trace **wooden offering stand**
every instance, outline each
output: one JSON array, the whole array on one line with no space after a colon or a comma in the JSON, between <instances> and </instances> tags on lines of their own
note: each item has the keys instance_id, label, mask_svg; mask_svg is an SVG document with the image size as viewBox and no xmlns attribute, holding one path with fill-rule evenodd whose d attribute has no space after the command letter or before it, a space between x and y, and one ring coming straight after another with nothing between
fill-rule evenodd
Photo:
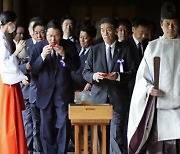
<instances>
[{"instance_id":1,"label":"wooden offering stand","mask_svg":"<svg viewBox=\"0 0 180 154\"><path fill-rule=\"evenodd\" d=\"M89 105L79 104L70 104L69 107L69 118L74 126L75 128L75 154L79 154L81 153L81 149L84 149L84 154L88 154L88 126L91 126L92 128L92 152L93 154L97 154L98 153L97 146L98 140L98 136L97 132L98 124L101 128L102 136L102 154L106 154L106 126L109 125L110 121L112 118L112 105L105 104L99 105L93 105L87 104ZM82 134L83 136L83 148L81 148L82 142ZM84 128L83 129L83 134L81 131L80 127Z\"/></svg>"}]
</instances>

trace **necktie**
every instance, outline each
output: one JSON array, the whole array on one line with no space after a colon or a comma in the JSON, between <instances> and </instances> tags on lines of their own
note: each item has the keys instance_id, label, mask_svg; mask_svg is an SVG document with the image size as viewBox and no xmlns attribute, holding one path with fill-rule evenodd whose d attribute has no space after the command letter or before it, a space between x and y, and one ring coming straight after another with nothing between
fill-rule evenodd
<instances>
[{"instance_id":1,"label":"necktie","mask_svg":"<svg viewBox=\"0 0 180 154\"><path fill-rule=\"evenodd\" d=\"M85 54L86 49L84 47L83 50L80 56L82 55L83 57Z\"/></svg>"},{"instance_id":2,"label":"necktie","mask_svg":"<svg viewBox=\"0 0 180 154\"><path fill-rule=\"evenodd\" d=\"M112 71L111 70L112 60L112 58L111 48L110 45L107 51L107 60L108 72Z\"/></svg>"},{"instance_id":3,"label":"necktie","mask_svg":"<svg viewBox=\"0 0 180 154\"><path fill-rule=\"evenodd\" d=\"M68 39L69 41L74 42L74 40L72 36L71 35Z\"/></svg>"},{"instance_id":4,"label":"necktie","mask_svg":"<svg viewBox=\"0 0 180 154\"><path fill-rule=\"evenodd\" d=\"M57 57L56 52L54 49L52 54L52 58L53 64L55 69L56 67L56 61Z\"/></svg>"},{"instance_id":5,"label":"necktie","mask_svg":"<svg viewBox=\"0 0 180 154\"><path fill-rule=\"evenodd\" d=\"M85 60L85 55L86 49L84 48L80 55L80 57L81 61L85 61L84 58Z\"/></svg>"},{"instance_id":6,"label":"necktie","mask_svg":"<svg viewBox=\"0 0 180 154\"><path fill-rule=\"evenodd\" d=\"M138 46L138 51L140 59L142 59L143 55L141 44L139 41Z\"/></svg>"}]
</instances>

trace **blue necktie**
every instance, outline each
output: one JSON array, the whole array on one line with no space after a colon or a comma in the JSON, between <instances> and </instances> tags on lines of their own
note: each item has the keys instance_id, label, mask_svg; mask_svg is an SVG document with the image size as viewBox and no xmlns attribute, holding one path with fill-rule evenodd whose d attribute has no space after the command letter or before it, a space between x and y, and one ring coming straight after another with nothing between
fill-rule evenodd
<instances>
[{"instance_id":1,"label":"blue necktie","mask_svg":"<svg viewBox=\"0 0 180 154\"><path fill-rule=\"evenodd\" d=\"M112 62L112 57L111 48L110 45L107 51L107 61L108 71L110 74Z\"/></svg>"},{"instance_id":2,"label":"blue necktie","mask_svg":"<svg viewBox=\"0 0 180 154\"><path fill-rule=\"evenodd\" d=\"M85 61L85 55L86 49L84 48L80 55L80 59L83 61Z\"/></svg>"}]
</instances>

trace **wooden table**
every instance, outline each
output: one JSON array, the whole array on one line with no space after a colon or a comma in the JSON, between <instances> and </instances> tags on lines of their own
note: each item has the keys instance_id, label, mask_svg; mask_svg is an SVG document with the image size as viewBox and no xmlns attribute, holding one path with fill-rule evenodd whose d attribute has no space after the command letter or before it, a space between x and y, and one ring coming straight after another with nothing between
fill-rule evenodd
<instances>
[{"instance_id":1,"label":"wooden table","mask_svg":"<svg viewBox=\"0 0 180 154\"><path fill-rule=\"evenodd\" d=\"M98 125L101 126L102 134L102 154L106 154L106 126L109 125L110 121L112 118L112 105L102 104L104 105L80 105L73 104L69 105L69 118L71 121L75 128L75 154L81 154L82 136L83 135L83 144L84 154L88 154L88 126L90 125L92 128L92 148L93 154L97 154L98 153L97 151L98 135L97 133ZM83 134L82 132L80 128L83 127Z\"/></svg>"}]
</instances>

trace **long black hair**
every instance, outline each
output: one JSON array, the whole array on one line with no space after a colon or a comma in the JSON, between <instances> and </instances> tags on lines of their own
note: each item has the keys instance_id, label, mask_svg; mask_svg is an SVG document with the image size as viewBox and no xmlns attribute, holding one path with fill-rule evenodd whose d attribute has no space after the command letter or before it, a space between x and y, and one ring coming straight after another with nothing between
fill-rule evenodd
<instances>
[{"instance_id":1,"label":"long black hair","mask_svg":"<svg viewBox=\"0 0 180 154\"><path fill-rule=\"evenodd\" d=\"M4 25L8 23L9 22L15 22L17 18L16 14L14 13L16 12L10 11L5 11L1 13L0 16L0 25Z\"/></svg>"},{"instance_id":2,"label":"long black hair","mask_svg":"<svg viewBox=\"0 0 180 154\"><path fill-rule=\"evenodd\" d=\"M16 12L10 11L5 11L1 13L0 16L0 26L3 25L5 25L9 22L15 22L17 18L16 14L14 13ZM6 36L8 39L8 41L12 51L12 54L14 52L16 48L14 43L13 40L13 34L9 34Z\"/></svg>"}]
</instances>

